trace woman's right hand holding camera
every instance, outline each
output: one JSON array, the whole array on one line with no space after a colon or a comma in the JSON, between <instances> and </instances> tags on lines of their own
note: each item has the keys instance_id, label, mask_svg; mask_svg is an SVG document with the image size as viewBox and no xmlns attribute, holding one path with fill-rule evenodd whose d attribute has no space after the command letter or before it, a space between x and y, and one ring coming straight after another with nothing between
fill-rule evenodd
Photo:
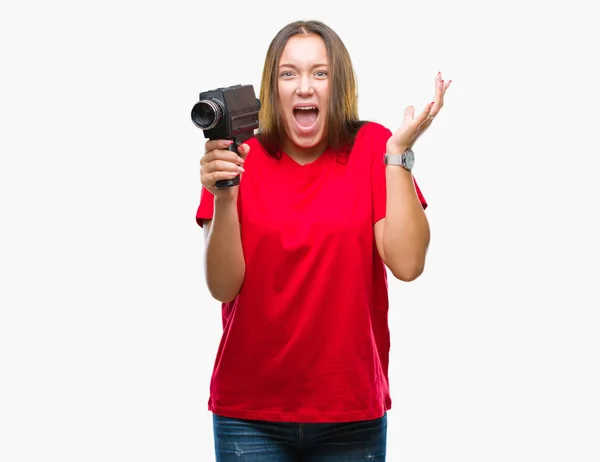
<instances>
[{"instance_id":1,"label":"woman's right hand holding camera","mask_svg":"<svg viewBox=\"0 0 600 462\"><path fill-rule=\"evenodd\" d=\"M244 172L243 165L250 148L247 144L240 145L236 152L226 149L233 144L230 140L207 140L205 147L205 153L201 159L201 184L214 195L214 212L206 234L206 279L210 293L215 299L225 302L232 301L239 292L245 273L245 264L240 232L240 222L238 216L237 198L239 189L239 185L221 188L217 188L215 182L222 180L230 180Z\"/></svg>"},{"instance_id":2,"label":"woman's right hand holding camera","mask_svg":"<svg viewBox=\"0 0 600 462\"><path fill-rule=\"evenodd\" d=\"M220 188L215 187L216 182L222 180L229 180L234 178L244 172L243 166L245 158L249 152L249 145L243 144L238 147L239 156L236 152L226 149L234 142L230 140L208 140L205 145L205 153L200 162L201 167L200 171L202 185L216 197L221 198L233 198L237 193L239 186Z\"/></svg>"}]
</instances>

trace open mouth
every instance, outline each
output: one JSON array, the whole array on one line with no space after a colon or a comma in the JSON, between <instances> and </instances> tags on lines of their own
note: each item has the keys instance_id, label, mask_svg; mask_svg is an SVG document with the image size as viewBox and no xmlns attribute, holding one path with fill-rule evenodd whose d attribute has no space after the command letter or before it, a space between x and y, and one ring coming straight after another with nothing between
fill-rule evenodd
<instances>
[{"instance_id":1,"label":"open mouth","mask_svg":"<svg viewBox=\"0 0 600 462\"><path fill-rule=\"evenodd\" d=\"M295 118L299 126L304 128L308 128L312 127L315 123L319 114L319 110L317 106L310 106L298 106L293 109L294 118Z\"/></svg>"}]
</instances>

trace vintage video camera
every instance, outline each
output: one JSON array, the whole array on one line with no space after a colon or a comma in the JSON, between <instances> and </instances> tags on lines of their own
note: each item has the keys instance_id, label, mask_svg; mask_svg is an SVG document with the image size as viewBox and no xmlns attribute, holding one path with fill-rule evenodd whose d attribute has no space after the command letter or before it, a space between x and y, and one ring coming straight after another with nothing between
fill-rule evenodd
<instances>
[{"instance_id":1,"label":"vintage video camera","mask_svg":"<svg viewBox=\"0 0 600 462\"><path fill-rule=\"evenodd\" d=\"M198 102L194 104L191 113L192 123L204 131L204 137L211 140L218 139L234 140L228 149L237 153L237 148L244 142L254 136L254 130L259 127L258 115L261 105L260 100L256 97L253 86L237 84L227 87L218 88L200 93ZM215 186L219 188L237 186L240 181L240 176L238 175L232 179L217 181Z\"/></svg>"}]
</instances>

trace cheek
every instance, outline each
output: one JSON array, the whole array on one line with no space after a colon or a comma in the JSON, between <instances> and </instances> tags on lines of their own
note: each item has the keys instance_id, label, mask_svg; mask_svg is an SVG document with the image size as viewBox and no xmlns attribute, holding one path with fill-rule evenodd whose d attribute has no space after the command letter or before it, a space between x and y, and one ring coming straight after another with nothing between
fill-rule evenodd
<instances>
[{"instance_id":1,"label":"cheek","mask_svg":"<svg viewBox=\"0 0 600 462\"><path fill-rule=\"evenodd\" d=\"M319 94L319 99L323 107L323 111L324 115L327 112L329 99L329 90L328 85L329 84L325 83L324 84L320 89Z\"/></svg>"},{"instance_id":2,"label":"cheek","mask_svg":"<svg viewBox=\"0 0 600 462\"><path fill-rule=\"evenodd\" d=\"M292 92L289 87L284 84L280 83L278 87L279 96L280 104L284 107L290 107L292 103Z\"/></svg>"},{"instance_id":3,"label":"cheek","mask_svg":"<svg viewBox=\"0 0 600 462\"><path fill-rule=\"evenodd\" d=\"M327 82L324 82L322 86L320 86L318 92L320 101L328 101L329 97L329 87Z\"/></svg>"}]
</instances>

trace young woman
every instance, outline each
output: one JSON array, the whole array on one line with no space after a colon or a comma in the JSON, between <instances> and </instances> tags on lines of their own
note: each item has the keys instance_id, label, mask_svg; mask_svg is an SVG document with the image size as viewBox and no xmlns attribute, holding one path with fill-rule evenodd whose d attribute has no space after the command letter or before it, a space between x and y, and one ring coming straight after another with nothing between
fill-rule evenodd
<instances>
[{"instance_id":1,"label":"young woman","mask_svg":"<svg viewBox=\"0 0 600 462\"><path fill-rule=\"evenodd\" d=\"M386 411L391 408L388 378L389 337L386 268L399 280L412 281L423 272L430 233L424 209L428 206L411 172L414 159L411 147L440 111L449 83L436 76L434 100L415 116L413 107L406 108L400 128L393 133L378 123L359 120L356 85L352 63L343 42L332 29L319 21L300 21L286 25L272 40L265 61L260 93L260 126L254 137L238 148L238 154L227 150L227 141L208 141L201 162L202 193L196 217L206 236L205 270L207 286L214 298L222 302L223 332L211 380L209 410L213 412L216 461L315 461L386 460ZM240 186L217 189L214 182L241 175Z\"/></svg>"}]
</instances>

